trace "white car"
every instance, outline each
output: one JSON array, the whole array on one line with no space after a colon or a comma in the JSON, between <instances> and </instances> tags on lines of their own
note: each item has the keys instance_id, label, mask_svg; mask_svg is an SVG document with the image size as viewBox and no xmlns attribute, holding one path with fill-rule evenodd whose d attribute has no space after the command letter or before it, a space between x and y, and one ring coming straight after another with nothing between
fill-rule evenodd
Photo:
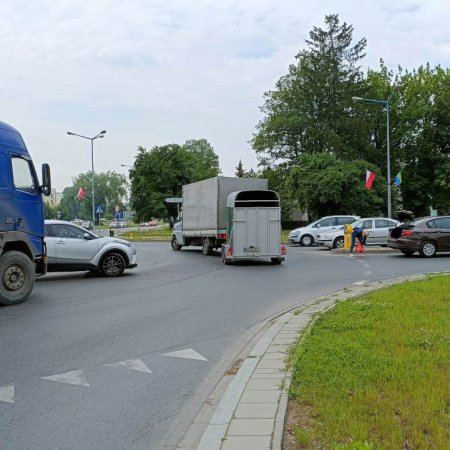
<instances>
[{"instance_id":1,"label":"white car","mask_svg":"<svg viewBox=\"0 0 450 450\"><path fill-rule=\"evenodd\" d=\"M389 218L379 217L375 217L371 218L362 218L357 220L351 224L352 228L361 227L368 232L368 235L366 245L382 245L386 246L390 230L396 227L397 221ZM344 248L344 225L340 229L331 231L324 233L321 232L317 237L317 241L319 245L323 245L329 248Z\"/></svg>"},{"instance_id":2,"label":"white car","mask_svg":"<svg viewBox=\"0 0 450 450\"><path fill-rule=\"evenodd\" d=\"M45 220L45 242L47 247L48 263L48 272L87 271L99 272L105 276L112 277L121 275L125 269L130 269L137 266L137 251L133 244L125 240L108 237L100 237L85 229L70 222L54 220Z\"/></svg>"},{"instance_id":3,"label":"white car","mask_svg":"<svg viewBox=\"0 0 450 450\"><path fill-rule=\"evenodd\" d=\"M317 234L337 229L342 227L346 224L348 224L359 218L359 216L351 215L336 215L334 216L326 216L306 226L295 229L290 232L288 238L289 243L296 243L302 246L310 246L317 241Z\"/></svg>"}]
</instances>

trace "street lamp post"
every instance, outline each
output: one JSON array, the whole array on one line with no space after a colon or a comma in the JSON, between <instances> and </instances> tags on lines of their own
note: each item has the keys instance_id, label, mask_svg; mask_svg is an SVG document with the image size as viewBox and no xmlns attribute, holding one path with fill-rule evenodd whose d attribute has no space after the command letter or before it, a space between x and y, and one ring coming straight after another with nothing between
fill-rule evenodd
<instances>
[{"instance_id":1,"label":"street lamp post","mask_svg":"<svg viewBox=\"0 0 450 450\"><path fill-rule=\"evenodd\" d=\"M372 99L357 97L352 97L352 101L364 101L372 103L376 103L384 105L386 112L386 130L387 135L386 140L387 162L387 185L388 207L388 217L390 218L392 217L391 194L391 186L390 163L390 136L389 117L390 101L394 92L394 90L387 100L382 100Z\"/></svg>"},{"instance_id":2,"label":"street lamp post","mask_svg":"<svg viewBox=\"0 0 450 450\"><path fill-rule=\"evenodd\" d=\"M93 229L95 229L95 183L94 178L95 174L94 169L94 147L93 143L95 139L103 138L107 131L103 130L95 136L91 138L86 136L81 135L68 131L67 130L67 134L73 136L77 136L81 138L87 139L91 141L91 166L92 186L92 217Z\"/></svg>"}]
</instances>

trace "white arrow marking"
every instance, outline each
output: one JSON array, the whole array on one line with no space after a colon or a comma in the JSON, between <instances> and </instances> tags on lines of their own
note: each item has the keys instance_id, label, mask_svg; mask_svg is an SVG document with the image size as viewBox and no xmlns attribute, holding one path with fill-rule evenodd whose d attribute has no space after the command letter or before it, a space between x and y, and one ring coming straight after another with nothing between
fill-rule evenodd
<instances>
[{"instance_id":1,"label":"white arrow marking","mask_svg":"<svg viewBox=\"0 0 450 450\"><path fill-rule=\"evenodd\" d=\"M82 370L74 370L76 371L71 371L61 374L51 375L53 376L42 377L42 379L59 382L89 387L87 380Z\"/></svg>"},{"instance_id":2,"label":"white arrow marking","mask_svg":"<svg viewBox=\"0 0 450 450\"><path fill-rule=\"evenodd\" d=\"M12 384L13 385L1 386L0 387L0 402L12 403L13 404L15 403L14 396L15 395L14 390L14 385Z\"/></svg>"},{"instance_id":3,"label":"white arrow marking","mask_svg":"<svg viewBox=\"0 0 450 450\"><path fill-rule=\"evenodd\" d=\"M153 373L141 359L136 359L134 360L129 360L110 364L106 364L105 366L116 367L124 367L128 369L135 370L140 372L149 373Z\"/></svg>"},{"instance_id":4,"label":"white arrow marking","mask_svg":"<svg viewBox=\"0 0 450 450\"><path fill-rule=\"evenodd\" d=\"M203 361L207 361L209 360L191 348L190 348L182 350L163 354L163 356L167 356L181 358L198 360Z\"/></svg>"}]
</instances>

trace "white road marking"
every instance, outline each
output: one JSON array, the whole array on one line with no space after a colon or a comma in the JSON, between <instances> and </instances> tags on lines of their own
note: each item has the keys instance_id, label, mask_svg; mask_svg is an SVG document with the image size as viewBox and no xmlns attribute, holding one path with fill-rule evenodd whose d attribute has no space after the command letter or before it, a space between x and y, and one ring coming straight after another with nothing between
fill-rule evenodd
<instances>
[{"instance_id":1,"label":"white road marking","mask_svg":"<svg viewBox=\"0 0 450 450\"><path fill-rule=\"evenodd\" d=\"M105 364L105 366L116 367L124 367L128 369L135 370L140 372L149 373L153 373L141 359L133 359L135 360L130 360L109 364Z\"/></svg>"},{"instance_id":2,"label":"white road marking","mask_svg":"<svg viewBox=\"0 0 450 450\"><path fill-rule=\"evenodd\" d=\"M181 358L198 360L203 361L207 361L209 360L191 348L190 348L182 350L168 353L161 355L163 356L167 356Z\"/></svg>"},{"instance_id":3,"label":"white road marking","mask_svg":"<svg viewBox=\"0 0 450 450\"><path fill-rule=\"evenodd\" d=\"M0 386L0 402L4 402L14 404L15 402L14 398L15 394L14 388L14 384L10 385L2 386Z\"/></svg>"},{"instance_id":4,"label":"white road marking","mask_svg":"<svg viewBox=\"0 0 450 450\"><path fill-rule=\"evenodd\" d=\"M77 385L89 387L90 386L82 370L77 370L71 371L65 373L53 375L52 376L42 377L42 379L47 380Z\"/></svg>"},{"instance_id":5,"label":"white road marking","mask_svg":"<svg viewBox=\"0 0 450 450\"><path fill-rule=\"evenodd\" d=\"M365 280L360 280L362 281L358 281L351 284L355 285L363 285L367 283L369 281Z\"/></svg>"}]
</instances>

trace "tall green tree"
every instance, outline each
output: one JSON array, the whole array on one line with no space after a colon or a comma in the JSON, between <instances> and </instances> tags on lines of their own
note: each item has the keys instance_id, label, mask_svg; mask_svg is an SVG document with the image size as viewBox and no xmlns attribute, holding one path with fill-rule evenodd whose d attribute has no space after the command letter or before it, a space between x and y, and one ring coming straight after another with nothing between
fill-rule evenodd
<instances>
[{"instance_id":1,"label":"tall green tree","mask_svg":"<svg viewBox=\"0 0 450 450\"><path fill-rule=\"evenodd\" d=\"M401 162L402 178L401 192L405 208L413 210L416 216L428 215L431 207L436 209L441 213L450 213L450 70L438 66L433 68L426 64L411 72L406 72L401 79L401 102L399 108L402 127L402 138L400 146L401 154L399 158Z\"/></svg>"},{"instance_id":2,"label":"tall green tree","mask_svg":"<svg viewBox=\"0 0 450 450\"><path fill-rule=\"evenodd\" d=\"M304 155L300 157L300 164L292 168L287 179L287 185L291 202L302 211L307 211L311 219L315 219L330 214L382 215L386 215L386 181L381 177L377 177L371 190L365 189L365 175L367 169L379 174L379 169L366 161L362 160L355 160L351 164L332 154L323 153L315 155Z\"/></svg>"},{"instance_id":3,"label":"tall green tree","mask_svg":"<svg viewBox=\"0 0 450 450\"><path fill-rule=\"evenodd\" d=\"M131 186L131 205L136 214L136 219L140 221L156 218L162 219L176 215L176 205L166 203L164 198L173 197L182 197L182 185L216 176L220 173L218 158L210 144L205 139L188 141L182 146L175 144L154 147L148 151L143 147L139 147L133 168L130 172Z\"/></svg>"},{"instance_id":4,"label":"tall green tree","mask_svg":"<svg viewBox=\"0 0 450 450\"><path fill-rule=\"evenodd\" d=\"M66 187L63 191L63 197L58 208L61 210L63 219L70 220L74 218L91 219L92 215L92 176L91 172L87 172L74 177L72 186ZM104 211L104 216L111 218L113 215L115 206L123 207L126 200L128 184L126 177L113 171L102 172L95 174L95 207L102 206ZM76 196L81 188L86 189L85 197L80 199Z\"/></svg>"},{"instance_id":5,"label":"tall green tree","mask_svg":"<svg viewBox=\"0 0 450 450\"><path fill-rule=\"evenodd\" d=\"M307 47L296 56L297 62L289 67L289 72L276 83L275 89L264 94L264 104L261 110L266 116L257 126L257 131L252 140L253 147L258 154L262 165L277 164L281 161L296 165L301 154L334 153L346 159L355 158L358 141L351 109L351 99L360 89L363 79L363 75L358 65L359 61L365 56L364 51L366 44L365 37L352 46L353 36L353 27L339 21L338 15L325 16L325 29L314 27L310 34L310 39L306 41Z\"/></svg>"},{"instance_id":6,"label":"tall green tree","mask_svg":"<svg viewBox=\"0 0 450 450\"><path fill-rule=\"evenodd\" d=\"M245 169L244 171L242 160L239 160L239 162L235 169L235 175L236 177L241 178L245 177Z\"/></svg>"}]
</instances>

